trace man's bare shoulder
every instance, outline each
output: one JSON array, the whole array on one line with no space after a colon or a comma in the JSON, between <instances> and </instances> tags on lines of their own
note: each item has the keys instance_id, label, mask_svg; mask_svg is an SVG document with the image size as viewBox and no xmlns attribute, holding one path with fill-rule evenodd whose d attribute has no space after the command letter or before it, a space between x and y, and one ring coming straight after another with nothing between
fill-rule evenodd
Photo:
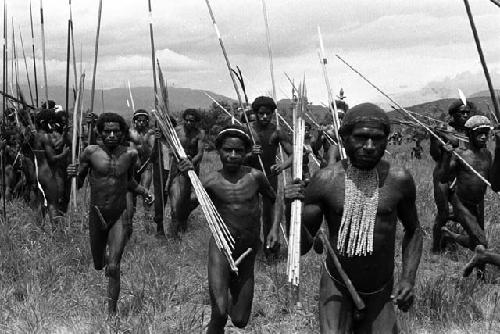
<instances>
[{"instance_id":1,"label":"man's bare shoulder","mask_svg":"<svg viewBox=\"0 0 500 334\"><path fill-rule=\"evenodd\" d=\"M390 183L395 189L407 194L408 195L414 196L415 190L415 184L414 179L412 175L409 170L403 167L394 165L391 165L387 162L383 162L387 164L388 172L388 176L391 181Z\"/></svg>"},{"instance_id":2,"label":"man's bare shoulder","mask_svg":"<svg viewBox=\"0 0 500 334\"><path fill-rule=\"evenodd\" d=\"M86 155L91 155L97 152L102 150L99 145L89 145L84 149L83 154Z\"/></svg>"},{"instance_id":3,"label":"man's bare shoulder","mask_svg":"<svg viewBox=\"0 0 500 334\"><path fill-rule=\"evenodd\" d=\"M129 146L123 146L125 147L127 151L126 152L127 154L133 157L137 157L138 155L138 150L136 148Z\"/></svg>"},{"instance_id":4,"label":"man's bare shoulder","mask_svg":"<svg viewBox=\"0 0 500 334\"><path fill-rule=\"evenodd\" d=\"M330 164L324 168L320 169L315 173L311 179L311 184L315 184L317 186L322 186L333 183L334 179L339 176L344 174L345 170L341 162L336 162L338 163Z\"/></svg>"}]
</instances>

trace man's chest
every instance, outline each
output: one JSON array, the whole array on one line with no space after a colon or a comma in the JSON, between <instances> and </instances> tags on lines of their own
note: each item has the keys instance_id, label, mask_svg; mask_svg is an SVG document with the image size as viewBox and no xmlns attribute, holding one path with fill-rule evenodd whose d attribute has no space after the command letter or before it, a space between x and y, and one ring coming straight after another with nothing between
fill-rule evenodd
<instances>
[{"instance_id":1,"label":"man's chest","mask_svg":"<svg viewBox=\"0 0 500 334\"><path fill-rule=\"evenodd\" d=\"M119 177L125 175L128 171L132 162L131 155L126 152L119 154L112 154L110 155L103 151L95 152L91 157L91 162L92 170L96 173L103 176L106 175Z\"/></svg>"}]
</instances>

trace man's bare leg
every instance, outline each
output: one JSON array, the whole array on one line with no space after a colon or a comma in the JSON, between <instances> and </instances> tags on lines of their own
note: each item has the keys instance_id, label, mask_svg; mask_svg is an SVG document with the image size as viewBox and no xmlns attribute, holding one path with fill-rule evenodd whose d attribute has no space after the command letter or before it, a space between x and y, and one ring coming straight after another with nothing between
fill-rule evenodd
<instances>
[{"instance_id":1,"label":"man's bare leg","mask_svg":"<svg viewBox=\"0 0 500 334\"><path fill-rule=\"evenodd\" d=\"M390 298L392 290L392 284L388 284L386 288L379 293L372 295L363 298L365 302L366 306L362 319L355 322L353 320L353 314L354 306L352 300L347 291L341 291L323 268L320 286L320 330L322 334L341 334L354 333L358 334L381 333L398 333L396 317L393 304Z\"/></svg>"},{"instance_id":2,"label":"man's bare leg","mask_svg":"<svg viewBox=\"0 0 500 334\"><path fill-rule=\"evenodd\" d=\"M252 251L238 266L238 275L232 277L230 284L230 304L229 313L233 324L239 328L244 328L248 322L251 314L254 291L254 268L256 253L256 251Z\"/></svg>"},{"instance_id":3,"label":"man's bare leg","mask_svg":"<svg viewBox=\"0 0 500 334\"><path fill-rule=\"evenodd\" d=\"M171 204L171 221L169 229L169 235L175 238L179 238L179 233L187 230L187 220L191 210L191 206L186 204L190 202L191 184L189 179L186 175L178 174L172 180L169 190L169 196Z\"/></svg>"},{"instance_id":4,"label":"man's bare leg","mask_svg":"<svg viewBox=\"0 0 500 334\"><path fill-rule=\"evenodd\" d=\"M125 210L120 219L110 228L108 235L108 241L109 251L108 262L106 266L106 275L109 279L108 288L108 313L111 315L116 313L117 309L117 303L120 291L120 264L122 256L128 237L130 226L128 214Z\"/></svg>"},{"instance_id":5,"label":"man's bare leg","mask_svg":"<svg viewBox=\"0 0 500 334\"><path fill-rule=\"evenodd\" d=\"M442 251L446 246L446 240L442 238L441 229L445 225L447 221L449 216L448 197L448 184L443 184L433 176L434 192L434 199L437 209L437 211L433 226L433 236L432 247L431 251L434 253L438 253Z\"/></svg>"},{"instance_id":6,"label":"man's bare leg","mask_svg":"<svg viewBox=\"0 0 500 334\"><path fill-rule=\"evenodd\" d=\"M348 334L352 333L353 301L347 296L341 293L327 273L323 266L320 284L319 303L320 325L320 334Z\"/></svg>"},{"instance_id":7,"label":"man's bare leg","mask_svg":"<svg viewBox=\"0 0 500 334\"><path fill-rule=\"evenodd\" d=\"M500 255L487 250L483 245L478 245L475 249L475 253L471 260L465 265L463 272L463 277L468 277L472 272L474 268L479 266L483 266L487 263L494 264L492 265L500 266Z\"/></svg>"},{"instance_id":8,"label":"man's bare leg","mask_svg":"<svg viewBox=\"0 0 500 334\"><path fill-rule=\"evenodd\" d=\"M453 206L454 214L458 221L467 233L470 239L470 244L469 249L474 250L476 246L480 244L487 247L487 242L485 233L481 225L480 218L482 217L476 217L460 200L456 194L452 194L450 198L451 202Z\"/></svg>"},{"instance_id":9,"label":"man's bare leg","mask_svg":"<svg viewBox=\"0 0 500 334\"><path fill-rule=\"evenodd\" d=\"M228 316L228 305L229 285L230 273L227 261L215 244L215 241L211 237L209 245L208 277L209 283L209 292L211 304L211 318L208 325L207 334L224 334L224 328L227 322Z\"/></svg>"}]
</instances>

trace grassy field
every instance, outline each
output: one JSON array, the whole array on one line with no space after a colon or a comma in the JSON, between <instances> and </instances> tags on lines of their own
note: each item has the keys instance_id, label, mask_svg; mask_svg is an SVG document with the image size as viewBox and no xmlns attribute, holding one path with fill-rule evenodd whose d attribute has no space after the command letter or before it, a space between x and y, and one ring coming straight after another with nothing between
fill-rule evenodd
<instances>
[{"instance_id":1,"label":"grassy field","mask_svg":"<svg viewBox=\"0 0 500 334\"><path fill-rule=\"evenodd\" d=\"M34 213L19 202L8 203L8 222L0 222L0 333L199 333L204 331L210 315L206 269L209 232L199 208L190 217L188 231L180 242L155 239L153 225L140 206L134 222L134 233L125 251L122 263L122 287L119 304L119 318L106 320L106 280L103 273L93 270L88 241L86 203L82 200L77 213L70 213L65 225L55 232L51 232L48 225L36 221ZM408 314L398 313L400 328L405 333L500 333L499 289L496 284L500 277L496 268L488 267L487 284L473 278L461 279L461 269L472 254L462 249L439 256L430 254L431 226L435 211L433 200L431 174L433 164L427 154L420 160L410 160L408 146L389 146L392 155L387 157L392 163L409 167L417 183L418 212L424 231L424 252L418 274L415 305ZM268 265L259 255L256 267L256 285L252 317L245 331L237 329L228 322L227 333L318 333L318 302L319 270L322 257L312 252L303 257L301 283L302 310L292 313L287 307L286 277L285 272L286 256L284 251L278 265ZM490 245L494 247L500 244L499 230L495 220L499 209L498 198L489 192L486 205L486 222ZM212 153L205 156L202 171L206 172L219 166L218 158ZM402 232L399 227L398 238L397 276L400 269L400 243Z\"/></svg>"}]
</instances>

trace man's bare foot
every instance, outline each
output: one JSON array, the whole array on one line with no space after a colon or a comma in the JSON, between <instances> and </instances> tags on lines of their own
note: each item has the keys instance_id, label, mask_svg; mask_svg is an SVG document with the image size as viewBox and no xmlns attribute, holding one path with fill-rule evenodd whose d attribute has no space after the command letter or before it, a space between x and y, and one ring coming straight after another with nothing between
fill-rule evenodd
<instances>
[{"instance_id":1,"label":"man's bare foot","mask_svg":"<svg viewBox=\"0 0 500 334\"><path fill-rule=\"evenodd\" d=\"M478 245L475 249L475 253L471 260L468 262L464 268L463 273L463 277L468 277L472 272L475 267L484 263L484 257L486 249L483 245Z\"/></svg>"}]
</instances>

